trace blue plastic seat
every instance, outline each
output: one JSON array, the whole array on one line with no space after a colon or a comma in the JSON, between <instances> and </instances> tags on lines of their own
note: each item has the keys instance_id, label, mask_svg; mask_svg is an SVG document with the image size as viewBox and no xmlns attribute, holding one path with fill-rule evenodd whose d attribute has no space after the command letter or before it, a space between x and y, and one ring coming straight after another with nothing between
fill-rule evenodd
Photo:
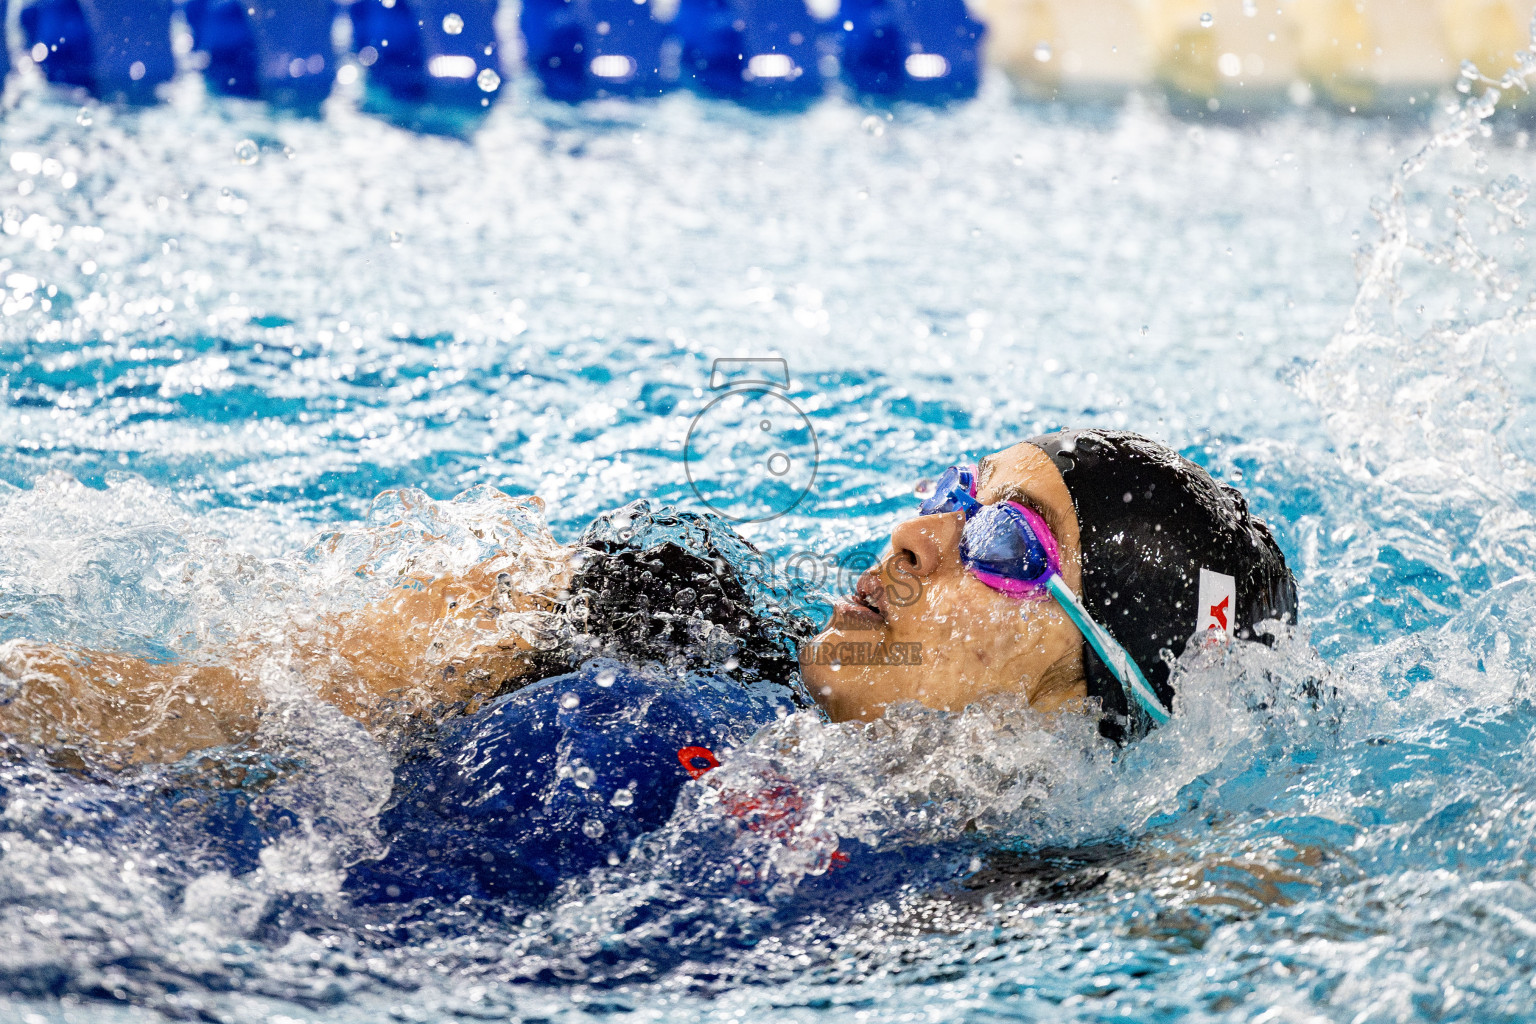
<instances>
[{"instance_id":1,"label":"blue plastic seat","mask_svg":"<svg viewBox=\"0 0 1536 1024\"><path fill-rule=\"evenodd\" d=\"M8 47L0 46L0 87L3 87L4 80L8 75L11 69L11 65ZM8 0L0 0L0 24L8 24Z\"/></svg>"},{"instance_id":2,"label":"blue plastic seat","mask_svg":"<svg viewBox=\"0 0 1536 1024\"><path fill-rule=\"evenodd\" d=\"M328 96L334 78L336 63L331 43L331 30L337 9L331 0L187 0L184 9L196 50L206 53L209 61L204 73L210 89L222 94L263 99L289 106L316 106Z\"/></svg>"},{"instance_id":3,"label":"blue plastic seat","mask_svg":"<svg viewBox=\"0 0 1536 1024\"><path fill-rule=\"evenodd\" d=\"M498 94L500 83L498 47L493 25L497 0L357 0L349 9L353 27L353 48L368 71L370 87L380 88L395 100L475 107L486 106Z\"/></svg>"},{"instance_id":4,"label":"blue plastic seat","mask_svg":"<svg viewBox=\"0 0 1536 1024\"><path fill-rule=\"evenodd\" d=\"M152 103L156 86L170 80L176 70L170 42L171 0L37 0L20 10L20 20L26 44L49 82L88 89L100 98Z\"/></svg>"},{"instance_id":5,"label":"blue plastic seat","mask_svg":"<svg viewBox=\"0 0 1536 1024\"><path fill-rule=\"evenodd\" d=\"M986 27L971 17L963 0L843 0L841 11L842 64L845 77L859 93L872 97L930 102L941 102L974 96L979 86L981 67L981 46Z\"/></svg>"},{"instance_id":6,"label":"blue plastic seat","mask_svg":"<svg viewBox=\"0 0 1536 1024\"><path fill-rule=\"evenodd\" d=\"M656 96L677 83L676 50L668 57L668 28L653 17L649 1L640 0L524 0L519 21L527 49L527 62L551 98L572 102L603 96Z\"/></svg>"},{"instance_id":7,"label":"blue plastic seat","mask_svg":"<svg viewBox=\"0 0 1536 1024\"><path fill-rule=\"evenodd\" d=\"M822 94L824 85L819 69L818 36L825 28L812 17L802 0L681 0L673 28L681 44L681 76L701 92L754 105L800 105Z\"/></svg>"}]
</instances>

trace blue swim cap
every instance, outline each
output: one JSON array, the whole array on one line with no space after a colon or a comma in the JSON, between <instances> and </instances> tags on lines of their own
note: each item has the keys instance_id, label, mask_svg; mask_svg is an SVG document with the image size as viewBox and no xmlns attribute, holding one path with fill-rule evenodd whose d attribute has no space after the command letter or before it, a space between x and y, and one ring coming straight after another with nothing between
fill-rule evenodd
<instances>
[{"instance_id":1,"label":"blue swim cap","mask_svg":"<svg viewBox=\"0 0 1536 1024\"><path fill-rule=\"evenodd\" d=\"M540 898L563 879L623 857L632 841L668 821L682 786L714 764L728 748L743 743L759 729L796 708L792 688L762 681L745 683L715 674L667 675L600 658L574 673L543 680L495 701L480 714L445 725L440 736L396 770L395 801L380 820L391 847L384 860L354 866L349 887L360 900L386 901L463 896Z\"/></svg>"}]
</instances>

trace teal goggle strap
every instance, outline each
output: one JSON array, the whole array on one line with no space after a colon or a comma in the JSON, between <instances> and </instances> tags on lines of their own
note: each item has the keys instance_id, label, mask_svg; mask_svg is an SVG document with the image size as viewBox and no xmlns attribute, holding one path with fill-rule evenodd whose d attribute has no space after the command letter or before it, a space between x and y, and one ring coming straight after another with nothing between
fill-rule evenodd
<instances>
[{"instance_id":1,"label":"teal goggle strap","mask_svg":"<svg viewBox=\"0 0 1536 1024\"><path fill-rule=\"evenodd\" d=\"M1115 639L1090 616L1059 574L1052 574L1047 581L1047 589L1080 631L1102 661L1119 680L1132 707L1139 707L1154 724L1163 725L1169 720L1170 714L1163 705L1135 662Z\"/></svg>"}]
</instances>

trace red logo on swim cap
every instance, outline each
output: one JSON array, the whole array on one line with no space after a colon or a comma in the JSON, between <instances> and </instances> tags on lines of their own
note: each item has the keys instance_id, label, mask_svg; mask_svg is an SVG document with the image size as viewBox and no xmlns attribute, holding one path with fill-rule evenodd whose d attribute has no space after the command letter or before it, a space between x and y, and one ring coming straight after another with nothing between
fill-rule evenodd
<instances>
[{"instance_id":1,"label":"red logo on swim cap","mask_svg":"<svg viewBox=\"0 0 1536 1024\"><path fill-rule=\"evenodd\" d=\"M715 755L709 749L699 746L691 746L680 749L677 753L678 760L687 773L694 779L700 778L714 768L719 767L719 762Z\"/></svg>"},{"instance_id":2,"label":"red logo on swim cap","mask_svg":"<svg viewBox=\"0 0 1536 1024\"><path fill-rule=\"evenodd\" d=\"M1204 645L1229 639L1233 633L1231 616L1236 607L1236 582L1234 577L1207 569L1201 568L1199 572L1198 594L1196 599L1197 619L1194 636ZM1202 608L1206 610L1202 614L1197 610Z\"/></svg>"},{"instance_id":3,"label":"red logo on swim cap","mask_svg":"<svg viewBox=\"0 0 1536 1024\"><path fill-rule=\"evenodd\" d=\"M1223 597L1219 604L1211 606L1209 613L1212 618L1218 623L1220 628L1224 631L1228 630L1227 609L1230 602L1230 597Z\"/></svg>"}]
</instances>

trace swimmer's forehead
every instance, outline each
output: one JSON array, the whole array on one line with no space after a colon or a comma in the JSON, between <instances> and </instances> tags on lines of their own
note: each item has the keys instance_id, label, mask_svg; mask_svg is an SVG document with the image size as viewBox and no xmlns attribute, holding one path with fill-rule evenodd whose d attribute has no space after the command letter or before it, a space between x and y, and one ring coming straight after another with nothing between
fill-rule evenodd
<instances>
[{"instance_id":1,"label":"swimmer's forehead","mask_svg":"<svg viewBox=\"0 0 1536 1024\"><path fill-rule=\"evenodd\" d=\"M978 468L978 498L984 503L1012 500L1036 508L1058 534L1069 519L1076 526L1070 494L1060 473L1052 460L1038 447L1027 442L1021 442L981 459Z\"/></svg>"}]
</instances>

